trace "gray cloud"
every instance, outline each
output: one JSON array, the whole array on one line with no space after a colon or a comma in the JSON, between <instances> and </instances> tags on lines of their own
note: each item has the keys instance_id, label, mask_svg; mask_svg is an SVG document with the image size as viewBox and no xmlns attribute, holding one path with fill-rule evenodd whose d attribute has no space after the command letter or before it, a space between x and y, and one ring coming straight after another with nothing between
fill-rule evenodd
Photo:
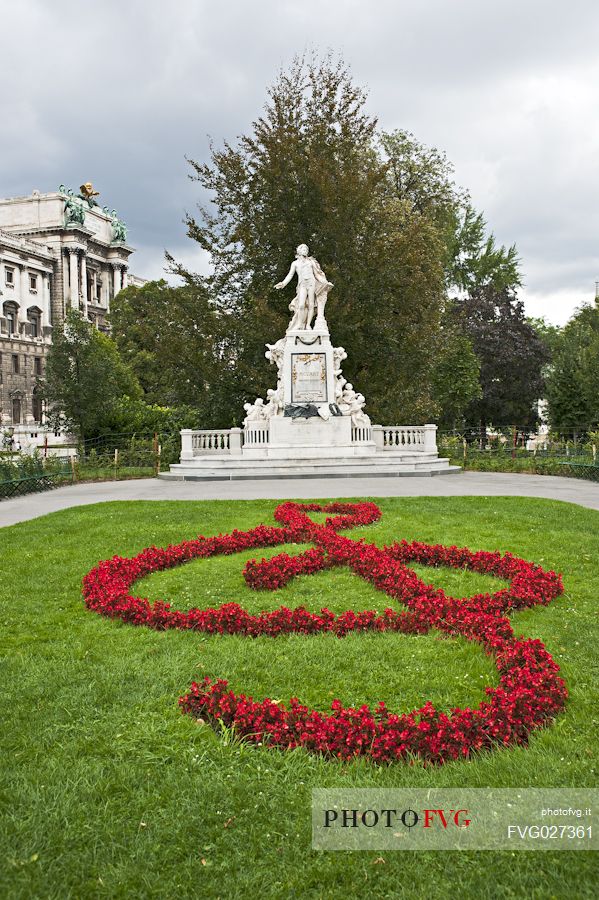
<instances>
[{"instance_id":1,"label":"gray cloud","mask_svg":"<svg viewBox=\"0 0 599 900\"><path fill-rule=\"evenodd\" d=\"M0 0L5 41L0 67L3 90L3 134L0 142L1 194L7 196L52 189L62 181L75 186L89 178L102 190L102 201L116 207L129 224L131 241L138 249L132 269L152 278L162 274L164 248L203 271L208 260L185 235L182 217L200 198L198 187L189 181L185 155L204 160L208 154L208 134L218 143L247 131L264 104L266 87L295 53L307 48L340 51L359 82L370 88L369 106L383 128L407 127L421 140L445 150L455 166L457 182L468 188L500 242L517 245L523 261L525 302L530 313L561 323L583 299L591 299L598 270L599 215L596 169L599 147L598 87L599 6L592 0L532 0L489 4L474 0L403 0L304 2L268 0L252 4L238 0L215 4L204 0L101 0L95 4L73 0Z\"/></svg>"}]
</instances>

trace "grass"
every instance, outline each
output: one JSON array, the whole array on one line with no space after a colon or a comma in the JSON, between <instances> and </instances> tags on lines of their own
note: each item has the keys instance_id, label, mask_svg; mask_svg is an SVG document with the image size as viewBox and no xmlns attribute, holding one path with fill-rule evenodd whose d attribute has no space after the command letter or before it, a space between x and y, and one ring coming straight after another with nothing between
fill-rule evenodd
<instances>
[{"instance_id":1,"label":"grass","mask_svg":"<svg viewBox=\"0 0 599 900\"><path fill-rule=\"evenodd\" d=\"M351 704L384 700L395 710L405 711L430 699L443 708L480 702L485 685L497 683L494 667L477 646L437 636L366 635L264 638L255 639L155 632L111 622L86 611L80 597L80 578L100 559L192 537L273 522L274 501L106 503L73 509L3 529L0 592L2 714L1 753L0 894L3 898L174 897L435 897L592 897L598 891L594 854L559 852L462 852L392 853L348 852L324 853L311 850L310 800L312 787L492 786L589 787L597 786L597 623L599 514L558 502L512 498L377 499L384 516L378 524L350 533L381 545L401 537L512 552L564 573L566 594L546 608L537 607L514 615L516 632L543 640L562 668L571 695L566 711L554 726L533 735L530 747L503 751L435 769L401 764L378 768L365 760L343 765L297 751L290 753L250 747L178 713L177 697L204 674L228 678L233 689L284 700L293 694L325 711L334 697ZM251 592L240 577L245 559L302 550L295 546L194 562L140 581L137 591L153 598L170 597L182 608L236 600L252 611L302 603L312 609L382 608L393 603L344 569L298 579L272 594ZM461 571L417 569L427 580L458 596L501 586L497 580Z\"/></svg>"}]
</instances>

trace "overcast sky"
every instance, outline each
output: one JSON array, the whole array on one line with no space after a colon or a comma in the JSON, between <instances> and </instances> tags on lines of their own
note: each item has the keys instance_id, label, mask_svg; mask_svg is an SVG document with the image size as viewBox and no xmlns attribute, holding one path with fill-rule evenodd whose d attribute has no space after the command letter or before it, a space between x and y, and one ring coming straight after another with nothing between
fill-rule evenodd
<instances>
[{"instance_id":1,"label":"overcast sky","mask_svg":"<svg viewBox=\"0 0 599 900\"><path fill-rule=\"evenodd\" d=\"M369 90L369 109L383 129L406 128L421 141L444 150L455 167L456 181L468 190L500 242L518 245L525 282L523 294L528 313L562 324L582 301L592 299L599 274L599 1L590 0L302 0L63 0L0 0L3 47L0 57L2 120L0 147L0 197L54 190L62 182L74 188L90 179L101 192L100 202L116 208L128 225L130 243L137 248L130 269L152 279L163 274L165 248L198 271L206 271L206 260L186 235L182 217L200 198L197 185L189 181L185 154L199 161L208 157L209 136L217 143L247 131L264 104L266 87L297 52L307 49L340 52L359 83Z\"/></svg>"}]
</instances>

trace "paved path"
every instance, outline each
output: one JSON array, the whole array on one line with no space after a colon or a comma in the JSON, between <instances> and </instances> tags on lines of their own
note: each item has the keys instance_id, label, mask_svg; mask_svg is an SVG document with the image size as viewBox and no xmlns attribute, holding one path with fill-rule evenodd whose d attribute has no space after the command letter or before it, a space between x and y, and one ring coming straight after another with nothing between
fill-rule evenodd
<instances>
[{"instance_id":1,"label":"paved path","mask_svg":"<svg viewBox=\"0 0 599 900\"><path fill-rule=\"evenodd\" d=\"M186 500L209 499L267 499L410 496L523 496L560 500L599 510L599 484L570 478L500 473L464 472L445 476L423 477L322 479L202 482L169 481L154 479L78 484L0 502L0 526L6 526L71 507L115 500Z\"/></svg>"}]
</instances>

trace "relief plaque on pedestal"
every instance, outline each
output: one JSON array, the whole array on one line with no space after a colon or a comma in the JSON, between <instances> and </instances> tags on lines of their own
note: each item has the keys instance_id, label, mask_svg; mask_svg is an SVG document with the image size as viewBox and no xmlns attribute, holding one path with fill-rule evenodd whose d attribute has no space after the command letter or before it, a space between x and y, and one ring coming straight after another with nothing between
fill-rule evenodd
<instances>
[{"instance_id":1,"label":"relief plaque on pedestal","mask_svg":"<svg viewBox=\"0 0 599 900\"><path fill-rule=\"evenodd\" d=\"M322 352L312 353L291 353L291 404L328 402L327 391L327 378L326 353Z\"/></svg>"}]
</instances>

